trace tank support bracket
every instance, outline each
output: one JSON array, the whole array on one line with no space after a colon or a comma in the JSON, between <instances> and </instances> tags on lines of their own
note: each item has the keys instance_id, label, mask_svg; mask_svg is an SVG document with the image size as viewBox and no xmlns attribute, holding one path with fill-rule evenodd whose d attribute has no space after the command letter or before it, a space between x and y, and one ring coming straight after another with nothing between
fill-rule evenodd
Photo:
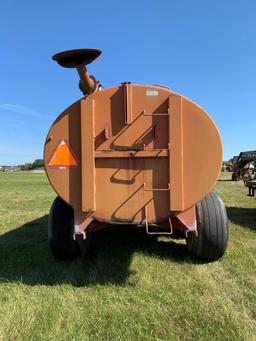
<instances>
[{"instance_id":1,"label":"tank support bracket","mask_svg":"<svg viewBox=\"0 0 256 341\"><path fill-rule=\"evenodd\" d=\"M86 232L88 227L94 220L93 216L92 218L93 211L89 212L83 212L79 210L74 210L74 226L73 239L75 240L81 238L81 236L84 241L87 237Z\"/></svg>"},{"instance_id":2,"label":"tank support bracket","mask_svg":"<svg viewBox=\"0 0 256 341\"><path fill-rule=\"evenodd\" d=\"M189 209L185 211L181 212L180 211L177 215L176 213L176 217L186 228L185 233L186 235L186 237L188 232L195 232L197 235L197 223L196 214L196 210L195 206L194 206Z\"/></svg>"},{"instance_id":3,"label":"tank support bracket","mask_svg":"<svg viewBox=\"0 0 256 341\"><path fill-rule=\"evenodd\" d=\"M144 208L145 212L145 221L146 233L150 235L169 235L173 234L173 231L171 219L170 215L168 218L169 224L169 232L168 230L166 231L153 231L155 232L150 231L148 222L147 213L147 206L146 204Z\"/></svg>"},{"instance_id":4,"label":"tank support bracket","mask_svg":"<svg viewBox=\"0 0 256 341\"><path fill-rule=\"evenodd\" d=\"M123 94L124 104L125 120L125 124L127 125L131 124L133 120L132 115L132 87L131 83L127 82L126 82L124 83L123 84Z\"/></svg>"},{"instance_id":5,"label":"tank support bracket","mask_svg":"<svg viewBox=\"0 0 256 341\"><path fill-rule=\"evenodd\" d=\"M86 239L86 235L85 231L81 230L80 225L74 225L73 241L74 240L80 239L80 237L82 237L81 239L85 240Z\"/></svg>"},{"instance_id":6,"label":"tank support bracket","mask_svg":"<svg viewBox=\"0 0 256 341\"><path fill-rule=\"evenodd\" d=\"M82 184L81 188L82 194L81 192L82 210L83 212L92 211L96 211L95 194L95 161L94 138L95 133L94 130L94 100L86 99L88 100L81 100L81 180Z\"/></svg>"},{"instance_id":7,"label":"tank support bracket","mask_svg":"<svg viewBox=\"0 0 256 341\"><path fill-rule=\"evenodd\" d=\"M183 142L184 138L183 119L183 106L182 97L175 94L169 96L169 107L168 111L170 116L169 119L169 141L170 145L169 162L169 177L172 189L170 193L170 211L184 211L185 206L184 185L184 147Z\"/></svg>"}]
</instances>

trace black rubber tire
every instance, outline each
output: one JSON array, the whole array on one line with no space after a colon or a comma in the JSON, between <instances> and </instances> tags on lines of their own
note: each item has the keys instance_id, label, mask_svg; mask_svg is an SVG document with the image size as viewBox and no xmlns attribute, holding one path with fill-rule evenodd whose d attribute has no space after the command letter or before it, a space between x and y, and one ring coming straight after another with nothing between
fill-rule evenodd
<instances>
[{"instance_id":1,"label":"black rubber tire","mask_svg":"<svg viewBox=\"0 0 256 341\"><path fill-rule=\"evenodd\" d=\"M200 202L196 206L197 220L197 224L198 236L195 235L195 233L188 233L186 240L187 246L189 251L192 256L198 259L210 261L216 260L222 257L227 247L228 239L228 222L226 210L224 205L222 201L215 193L211 192Z\"/></svg>"},{"instance_id":2,"label":"black rubber tire","mask_svg":"<svg viewBox=\"0 0 256 341\"><path fill-rule=\"evenodd\" d=\"M56 259L61 260L74 260L80 256L80 249L77 241L73 240L73 235L74 213L72 207L69 205L59 197L56 197L52 204L50 211L48 223L48 235L49 245L53 255Z\"/></svg>"}]
</instances>

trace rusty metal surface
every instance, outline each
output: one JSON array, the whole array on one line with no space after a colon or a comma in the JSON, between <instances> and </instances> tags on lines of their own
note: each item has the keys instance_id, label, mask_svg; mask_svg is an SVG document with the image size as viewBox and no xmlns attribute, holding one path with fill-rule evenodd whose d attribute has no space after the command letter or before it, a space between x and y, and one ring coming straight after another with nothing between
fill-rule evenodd
<instances>
[{"instance_id":1,"label":"rusty metal surface","mask_svg":"<svg viewBox=\"0 0 256 341\"><path fill-rule=\"evenodd\" d=\"M222 147L219 133L215 125L206 112L192 101L163 87L126 84L95 92L71 105L59 116L50 129L45 145L44 153L46 172L50 182L57 194L72 206L79 217L89 221L93 219L110 223L125 223L132 224L145 223L145 217L148 224L168 220L170 216L178 216L193 229L194 213L188 210L198 202L212 189L218 177L222 160ZM63 139L68 143L72 157L77 160L77 166L59 165L51 168L51 159ZM187 214L180 214L187 211Z\"/></svg>"}]
</instances>

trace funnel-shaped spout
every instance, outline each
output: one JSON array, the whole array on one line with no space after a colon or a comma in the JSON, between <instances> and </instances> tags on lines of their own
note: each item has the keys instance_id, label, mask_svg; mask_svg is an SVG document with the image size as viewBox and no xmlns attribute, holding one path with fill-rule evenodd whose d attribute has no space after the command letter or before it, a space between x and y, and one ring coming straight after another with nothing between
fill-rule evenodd
<instances>
[{"instance_id":1,"label":"funnel-shaped spout","mask_svg":"<svg viewBox=\"0 0 256 341\"><path fill-rule=\"evenodd\" d=\"M80 78L79 86L84 95L87 95L97 90L98 88L98 83L94 77L90 76L85 66L93 61L103 53L97 49L77 49L73 50L64 51L54 55L52 58L54 60L61 66L67 68L76 68Z\"/></svg>"},{"instance_id":2,"label":"funnel-shaped spout","mask_svg":"<svg viewBox=\"0 0 256 341\"><path fill-rule=\"evenodd\" d=\"M98 57L100 56L102 52L100 50L96 49L76 49L74 50L70 50L64 51L54 55L52 58L53 60L57 61L60 66L68 68L77 68L78 66L82 66L87 65L93 61Z\"/></svg>"}]
</instances>

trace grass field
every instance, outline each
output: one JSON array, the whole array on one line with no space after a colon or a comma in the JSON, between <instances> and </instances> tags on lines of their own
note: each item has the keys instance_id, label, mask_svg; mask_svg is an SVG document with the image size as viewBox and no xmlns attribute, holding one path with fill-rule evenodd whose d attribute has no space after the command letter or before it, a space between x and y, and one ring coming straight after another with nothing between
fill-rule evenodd
<instances>
[{"instance_id":1,"label":"grass field","mask_svg":"<svg viewBox=\"0 0 256 341\"><path fill-rule=\"evenodd\" d=\"M47 217L50 205L55 195L44 174L19 173L15 174L0 174L0 322L0 340L208 340L256 340L256 197L248 197L242 182L219 181L215 189L224 200L230 221L230 239L227 251L223 259L217 262L203 264L190 258L183 242L162 238L157 241L145 236L138 232L104 233L98 235L90 257L86 261L58 262L53 259L48 248L47 235Z\"/></svg>"}]
</instances>

